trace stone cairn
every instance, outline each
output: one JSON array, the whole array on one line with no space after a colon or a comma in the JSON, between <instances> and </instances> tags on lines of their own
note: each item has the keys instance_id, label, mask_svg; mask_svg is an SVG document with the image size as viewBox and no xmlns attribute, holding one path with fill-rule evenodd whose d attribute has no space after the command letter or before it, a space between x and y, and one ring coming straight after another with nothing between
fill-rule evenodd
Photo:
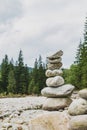
<instances>
[{"instance_id":1,"label":"stone cairn","mask_svg":"<svg viewBox=\"0 0 87 130\"><path fill-rule=\"evenodd\" d=\"M71 119L69 123L70 126L69 127L70 129L68 130L87 130L87 88L82 90L81 90L78 92L79 98L74 100L70 105L68 109L68 113L71 115Z\"/></svg>"},{"instance_id":2,"label":"stone cairn","mask_svg":"<svg viewBox=\"0 0 87 130\"><path fill-rule=\"evenodd\" d=\"M56 110L54 111L59 110L63 110L71 104L72 100L70 99L70 95L72 94L74 87L73 85L69 84L64 85L64 80L62 76L62 72L63 73L61 68L62 66L62 58L61 58L63 54L63 51L61 50L51 56L47 57L48 61L46 73L47 78L48 77L46 81L46 83L47 87L43 88L41 92L42 95L46 97L47 97L47 98L42 108L45 110L53 111Z\"/></svg>"}]
</instances>

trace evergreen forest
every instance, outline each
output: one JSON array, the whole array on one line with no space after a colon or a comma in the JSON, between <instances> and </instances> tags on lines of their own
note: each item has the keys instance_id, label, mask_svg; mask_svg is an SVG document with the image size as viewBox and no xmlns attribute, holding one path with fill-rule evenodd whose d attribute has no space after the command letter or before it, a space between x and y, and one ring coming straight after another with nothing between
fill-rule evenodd
<instances>
[{"instance_id":1,"label":"evergreen forest","mask_svg":"<svg viewBox=\"0 0 87 130\"><path fill-rule=\"evenodd\" d=\"M45 72L46 68L44 62L43 64L41 54L38 59L35 59L34 68L30 68L25 64L24 63L23 53L21 49L19 53L18 59L15 64L13 58L10 60L9 61L8 55L5 55L5 56L2 61L0 68L0 93L4 93L4 95L11 94L40 94L41 89L45 86L45 79L46 81Z\"/></svg>"},{"instance_id":2,"label":"evergreen forest","mask_svg":"<svg viewBox=\"0 0 87 130\"><path fill-rule=\"evenodd\" d=\"M66 84L67 83L70 83L74 85L75 85L76 89L80 89L87 88L87 16L86 19L84 29L84 36L83 41L80 40L79 46L78 46L76 55L74 63L70 66L70 69L63 69L64 71L64 75L63 75L65 79Z\"/></svg>"},{"instance_id":3,"label":"evergreen forest","mask_svg":"<svg viewBox=\"0 0 87 130\"><path fill-rule=\"evenodd\" d=\"M27 95L38 94L38 96L41 92L41 90L47 85L45 84L46 78L45 74L46 68L46 63L43 63L41 55L39 55L38 59L36 58L34 62L34 66L32 69L27 66L27 64L24 64L24 59L22 50L20 50L19 53L17 61L14 64L14 60L13 57L10 61L7 54L5 56L2 60L0 67L0 93L3 93L7 95L11 93L14 94L29 94ZM84 31L84 37L83 41L80 40L79 46L78 46L74 63L71 65L69 69L65 68L62 68L63 72L63 77L65 81L65 83L69 83L75 86L77 88L75 89L80 89L87 88L87 16L86 19Z\"/></svg>"}]
</instances>

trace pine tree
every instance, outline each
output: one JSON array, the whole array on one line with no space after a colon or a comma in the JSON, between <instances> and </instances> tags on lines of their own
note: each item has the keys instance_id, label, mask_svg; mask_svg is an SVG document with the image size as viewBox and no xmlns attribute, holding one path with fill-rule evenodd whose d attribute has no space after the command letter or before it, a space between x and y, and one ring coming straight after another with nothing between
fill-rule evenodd
<instances>
[{"instance_id":1,"label":"pine tree","mask_svg":"<svg viewBox=\"0 0 87 130\"><path fill-rule=\"evenodd\" d=\"M18 58L18 61L16 62L15 71L16 87L17 86L16 92L22 94L26 93L27 95L28 91L29 79L29 71L27 65L24 66L24 64L22 50L20 50Z\"/></svg>"},{"instance_id":2,"label":"pine tree","mask_svg":"<svg viewBox=\"0 0 87 130\"><path fill-rule=\"evenodd\" d=\"M25 92L25 85L24 81L25 83L24 76L24 72L23 74L24 70L24 66L23 57L22 50L20 50L18 58L18 63L17 61L18 65L17 64L15 72L16 78L16 83L17 89L17 93L21 93L21 94Z\"/></svg>"},{"instance_id":3,"label":"pine tree","mask_svg":"<svg viewBox=\"0 0 87 130\"><path fill-rule=\"evenodd\" d=\"M1 82L2 90L5 92L7 92L8 81L9 67L8 56L6 54L5 57L2 62L1 65L1 80L2 84Z\"/></svg>"},{"instance_id":4,"label":"pine tree","mask_svg":"<svg viewBox=\"0 0 87 130\"><path fill-rule=\"evenodd\" d=\"M9 94L10 92L15 94L16 92L16 82L14 73L13 69L10 69L8 77L8 84L7 89Z\"/></svg>"},{"instance_id":5,"label":"pine tree","mask_svg":"<svg viewBox=\"0 0 87 130\"><path fill-rule=\"evenodd\" d=\"M82 88L87 87L87 16L86 18L85 26L84 35L84 39L83 43L80 43L78 53L76 54L78 54L76 58L77 64L77 68L78 72L77 70L78 84L79 86L77 87Z\"/></svg>"},{"instance_id":6,"label":"pine tree","mask_svg":"<svg viewBox=\"0 0 87 130\"><path fill-rule=\"evenodd\" d=\"M43 64L41 54L38 59L39 60L35 59L34 66L34 68L31 75L31 83L30 81L28 89L29 91L28 90L29 94L34 94L32 93L36 94L40 94L41 93L41 89L45 86L45 82L46 78L45 73L45 65Z\"/></svg>"},{"instance_id":7,"label":"pine tree","mask_svg":"<svg viewBox=\"0 0 87 130\"><path fill-rule=\"evenodd\" d=\"M28 94L28 88L30 80L29 71L29 67L28 69L27 65L25 65L24 69L24 73L25 77L24 75L25 80L25 84L26 88L25 93Z\"/></svg>"},{"instance_id":8,"label":"pine tree","mask_svg":"<svg viewBox=\"0 0 87 130\"><path fill-rule=\"evenodd\" d=\"M45 70L43 65L44 65L42 61L42 58L40 54L38 62L39 66L38 71L38 80L39 90L39 94L45 85L45 79L46 81L45 74Z\"/></svg>"}]
</instances>

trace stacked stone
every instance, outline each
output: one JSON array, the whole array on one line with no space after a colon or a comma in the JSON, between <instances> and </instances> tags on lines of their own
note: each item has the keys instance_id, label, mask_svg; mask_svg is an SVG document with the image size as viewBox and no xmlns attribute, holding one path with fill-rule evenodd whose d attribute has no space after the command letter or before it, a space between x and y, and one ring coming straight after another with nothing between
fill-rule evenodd
<instances>
[{"instance_id":1,"label":"stacked stone","mask_svg":"<svg viewBox=\"0 0 87 130\"><path fill-rule=\"evenodd\" d=\"M44 104L43 105L43 109L46 110L52 110L50 111L55 110L64 109L64 108L69 106L72 101L69 97L71 95L74 88L74 86L69 84L64 85L64 80L62 76L62 72L63 73L61 69L62 65L62 58L61 58L63 54L63 51L59 50L61 51L59 51L51 56L46 58L48 59L48 61L46 73L47 78L48 77L46 81L47 88L46 86L43 90L42 88L41 94L46 97L47 97L47 98Z\"/></svg>"},{"instance_id":2,"label":"stacked stone","mask_svg":"<svg viewBox=\"0 0 87 130\"><path fill-rule=\"evenodd\" d=\"M68 112L71 116L71 119L69 124L70 124L69 128L70 126L70 130L87 130L87 89L82 89L84 90L80 90L79 93L78 92L80 98L73 101L69 107Z\"/></svg>"}]
</instances>

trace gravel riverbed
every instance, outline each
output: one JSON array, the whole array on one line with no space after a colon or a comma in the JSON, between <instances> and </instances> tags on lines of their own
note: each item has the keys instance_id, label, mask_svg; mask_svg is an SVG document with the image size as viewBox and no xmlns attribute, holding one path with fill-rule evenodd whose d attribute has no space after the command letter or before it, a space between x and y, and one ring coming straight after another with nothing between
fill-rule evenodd
<instances>
[{"instance_id":1,"label":"gravel riverbed","mask_svg":"<svg viewBox=\"0 0 87 130\"><path fill-rule=\"evenodd\" d=\"M0 101L0 130L28 130L28 124L29 120L39 115L40 114L48 112L49 111L45 111L41 109L42 105L44 102L46 98L44 97L38 96L40 97L31 96L27 96L29 97L13 98L1 98Z\"/></svg>"},{"instance_id":2,"label":"gravel riverbed","mask_svg":"<svg viewBox=\"0 0 87 130\"><path fill-rule=\"evenodd\" d=\"M40 115L41 114L49 113L49 111L46 111L42 110L42 103L43 105L46 99L46 97L40 96L26 96L28 97L12 98L0 98L0 130L29 130L29 125L28 127L29 123L28 122L32 119ZM78 92L74 92L71 97L72 101L73 100L77 98L78 100L79 96L78 98Z\"/></svg>"}]
</instances>

